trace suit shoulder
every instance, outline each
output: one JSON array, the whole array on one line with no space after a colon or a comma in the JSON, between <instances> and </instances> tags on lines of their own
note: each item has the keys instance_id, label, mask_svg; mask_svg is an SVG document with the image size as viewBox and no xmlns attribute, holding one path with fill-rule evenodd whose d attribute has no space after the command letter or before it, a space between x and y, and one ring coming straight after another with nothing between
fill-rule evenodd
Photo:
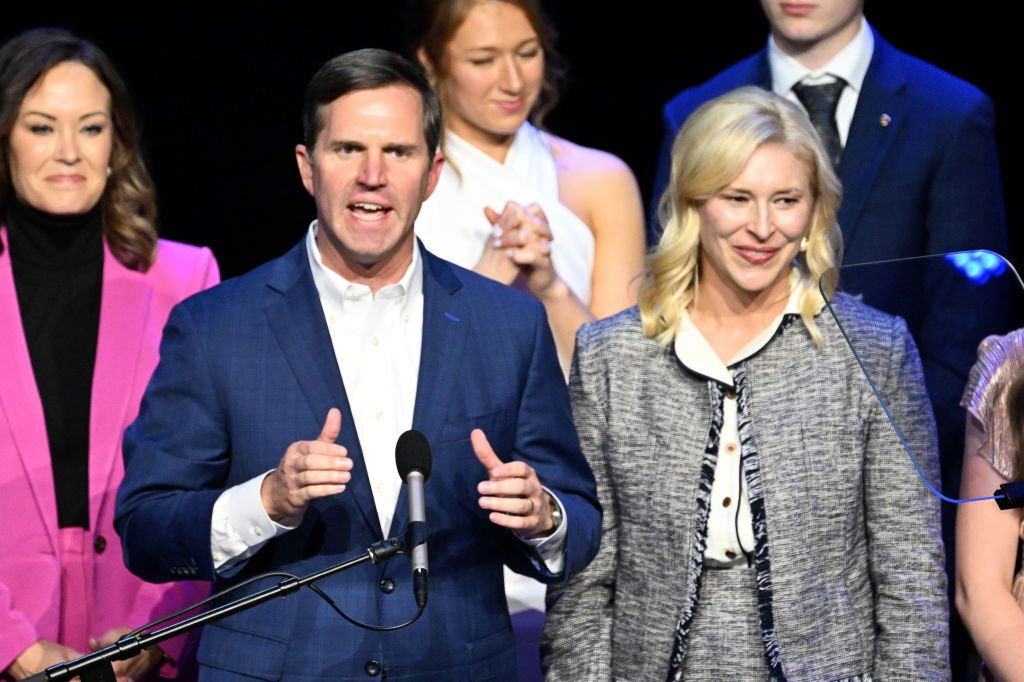
<instances>
[{"instance_id":1,"label":"suit shoulder","mask_svg":"<svg viewBox=\"0 0 1024 682\"><path fill-rule=\"evenodd\" d=\"M843 292L838 292L830 303L835 316L853 347L861 355L874 356L881 352L886 357L898 342L902 347L905 339L912 343L905 321L900 317L883 312ZM833 323L832 315L826 307L817 318L824 322L824 332L832 336L833 343L846 347L848 343L839 330Z\"/></svg>"},{"instance_id":2,"label":"suit shoulder","mask_svg":"<svg viewBox=\"0 0 1024 682\"><path fill-rule=\"evenodd\" d=\"M444 267L449 268L459 281L465 292L489 308L496 310L501 310L503 314L539 316L546 318L543 306L537 299L510 286L484 276L446 260L431 254L431 257Z\"/></svg>"},{"instance_id":3,"label":"suit shoulder","mask_svg":"<svg viewBox=\"0 0 1024 682\"><path fill-rule=\"evenodd\" d=\"M263 264L244 274L227 279L215 286L198 293L184 302L193 314L206 309L212 312L221 311L239 306L255 306L275 270L279 258Z\"/></svg>"},{"instance_id":4,"label":"suit shoulder","mask_svg":"<svg viewBox=\"0 0 1024 682\"><path fill-rule=\"evenodd\" d=\"M634 306L608 317L582 325L577 335L577 347L583 352L601 352L602 350L636 346L637 347L648 344L661 345L655 340L644 336L638 306Z\"/></svg>"},{"instance_id":5,"label":"suit shoulder","mask_svg":"<svg viewBox=\"0 0 1024 682\"><path fill-rule=\"evenodd\" d=\"M704 103L739 87L757 84L760 66L764 58L764 50L752 55L720 72L702 84L685 89L672 98L664 107L664 114L666 121L671 122L674 128L678 129L692 112Z\"/></svg>"},{"instance_id":6,"label":"suit shoulder","mask_svg":"<svg viewBox=\"0 0 1024 682\"><path fill-rule=\"evenodd\" d=\"M895 48L884 42L881 49L887 50L891 58L901 63L907 79L908 93L915 105L933 107L937 110L952 113L967 113L983 105L992 107L990 98L976 86L930 63Z\"/></svg>"},{"instance_id":7,"label":"suit shoulder","mask_svg":"<svg viewBox=\"0 0 1024 682\"><path fill-rule=\"evenodd\" d=\"M206 288L219 281L219 267L213 254L209 248L196 246L168 240L160 239L157 246L156 259L145 274L157 289L179 298L183 298Z\"/></svg>"}]
</instances>

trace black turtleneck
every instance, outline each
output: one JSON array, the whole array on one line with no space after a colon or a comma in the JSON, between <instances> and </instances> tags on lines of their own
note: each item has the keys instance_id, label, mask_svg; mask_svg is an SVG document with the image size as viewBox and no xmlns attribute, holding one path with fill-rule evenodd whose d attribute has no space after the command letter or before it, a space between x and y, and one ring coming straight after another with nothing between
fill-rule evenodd
<instances>
[{"instance_id":1,"label":"black turtleneck","mask_svg":"<svg viewBox=\"0 0 1024 682\"><path fill-rule=\"evenodd\" d=\"M12 197L6 211L9 247L18 303L35 379L43 407L54 475L59 527L89 527L88 457L91 392L98 332L103 264L102 217L99 205L84 215L56 216L41 212Z\"/></svg>"}]
</instances>

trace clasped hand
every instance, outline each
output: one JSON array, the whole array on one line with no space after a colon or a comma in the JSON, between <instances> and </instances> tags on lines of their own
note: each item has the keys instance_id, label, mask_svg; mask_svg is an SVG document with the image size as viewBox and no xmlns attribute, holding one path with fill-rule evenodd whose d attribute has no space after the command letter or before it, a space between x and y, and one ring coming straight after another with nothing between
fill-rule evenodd
<instances>
[{"instance_id":1,"label":"clasped hand","mask_svg":"<svg viewBox=\"0 0 1024 682\"><path fill-rule=\"evenodd\" d=\"M494 237L485 247L482 256L475 269L479 273L507 284L513 284L520 275L523 279L527 290L539 300L551 290L558 280L551 261L551 242L553 238L546 216L538 204L532 202L527 207L510 200L500 213L489 207L484 207L485 216L494 228Z\"/></svg>"}]
</instances>

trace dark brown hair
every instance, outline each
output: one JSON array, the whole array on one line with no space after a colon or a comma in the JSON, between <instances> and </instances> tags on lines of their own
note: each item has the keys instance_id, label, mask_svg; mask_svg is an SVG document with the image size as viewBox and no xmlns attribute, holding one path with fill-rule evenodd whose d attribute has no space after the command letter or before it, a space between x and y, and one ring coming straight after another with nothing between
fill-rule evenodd
<instances>
[{"instance_id":1,"label":"dark brown hair","mask_svg":"<svg viewBox=\"0 0 1024 682\"><path fill-rule=\"evenodd\" d=\"M485 0L414 0L412 7L412 23L416 32L413 39L414 51L422 50L429 64L430 78L443 103L445 99L444 82L448 72L446 54L447 46L471 9ZM495 0L508 3L522 10L536 33L545 58L545 70L540 94L529 116L530 122L539 128L542 124L543 119L557 103L559 90L565 75L564 61L555 48L557 33L546 17L538 0Z\"/></svg>"},{"instance_id":2,"label":"dark brown hair","mask_svg":"<svg viewBox=\"0 0 1024 682\"><path fill-rule=\"evenodd\" d=\"M392 85L407 85L417 91L422 99L422 122L428 155L432 158L440 139L442 123L441 104L420 66L397 54L383 49L367 48L339 55L325 63L312 78L306 90L303 112L304 144L309 154L313 155L317 139L324 126L323 108L345 94L358 90L376 89Z\"/></svg>"},{"instance_id":3,"label":"dark brown hair","mask_svg":"<svg viewBox=\"0 0 1024 682\"><path fill-rule=\"evenodd\" d=\"M8 161L10 135L27 92L52 68L63 62L78 62L90 68L110 93L113 139L108 178L101 198L104 234L110 249L119 262L130 269L145 271L155 261L157 242L155 193L151 179L139 153L135 117L124 83L105 54L93 44L63 29L43 28L24 32L7 42L0 50L0 219L5 214L7 201L13 192Z\"/></svg>"}]
</instances>

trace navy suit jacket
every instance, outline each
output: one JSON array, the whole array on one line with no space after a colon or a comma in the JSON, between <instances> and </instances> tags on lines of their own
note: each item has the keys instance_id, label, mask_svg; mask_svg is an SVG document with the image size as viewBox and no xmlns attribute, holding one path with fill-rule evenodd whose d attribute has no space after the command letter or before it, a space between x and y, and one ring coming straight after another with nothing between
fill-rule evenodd
<instances>
[{"instance_id":1,"label":"navy suit jacket","mask_svg":"<svg viewBox=\"0 0 1024 682\"><path fill-rule=\"evenodd\" d=\"M547 582L561 581L587 565L599 547L600 515L592 474L579 448L564 383L542 306L517 292L423 252L424 275L423 339L413 424L433 445L433 471L425 487L430 560L430 599L423 616L412 626L392 632L370 632L348 624L308 589L205 627L199 655L205 679L232 679L237 673L264 679L367 679L368 673L386 671L387 679L515 679L515 649L503 592L502 563ZM214 579L216 590L269 570L305 575L358 554L382 536L349 404L302 242L284 256L181 304L172 312L162 341L160 360L137 419L125 436L126 475L118 497L117 524L130 570L149 580ZM353 479L343 494L314 501L298 528L270 541L230 576L215 575L209 546L212 505L223 490L273 469L290 442L317 437L330 407L342 409L341 442L354 462ZM487 476L471 449L469 433L482 427L500 458L527 461L565 506L568 531L563 574L550 575L523 542L491 523L478 504L477 484ZM408 557L400 556L381 565L365 564L317 583L348 615L367 623L389 625L403 622L416 613ZM389 535L399 535L409 520L404 486Z\"/></svg>"},{"instance_id":2,"label":"navy suit jacket","mask_svg":"<svg viewBox=\"0 0 1024 682\"><path fill-rule=\"evenodd\" d=\"M837 172L844 188L838 220L844 238L844 265L974 249L1007 253L1007 236L994 128L994 108L991 100L975 87L892 47L875 32L873 51ZM940 431L943 488L947 494L958 496L964 417L958 403L979 342L986 333L1004 332L1006 296L990 296L987 307L978 307L964 282L910 266L887 270L882 278L877 269L843 271L840 286L876 307L905 319L920 348L928 387ZM660 155L653 202L657 203L669 182L671 145L685 120L701 104L738 87L754 85L771 90L771 74L766 50L762 50L696 87L682 91L663 108L665 135ZM648 242L656 242L658 234L650 220Z\"/></svg>"}]
</instances>

